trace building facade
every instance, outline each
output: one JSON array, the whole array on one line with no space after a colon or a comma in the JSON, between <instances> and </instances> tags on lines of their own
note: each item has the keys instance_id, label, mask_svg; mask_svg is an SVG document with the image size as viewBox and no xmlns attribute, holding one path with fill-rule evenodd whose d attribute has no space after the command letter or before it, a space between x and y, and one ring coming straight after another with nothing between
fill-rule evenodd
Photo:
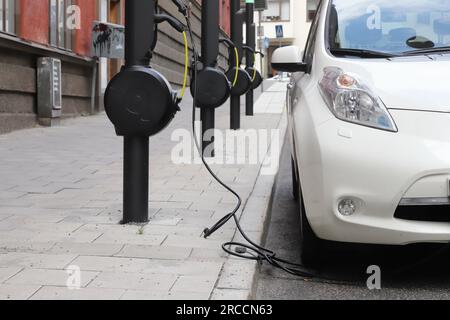
<instances>
[{"instance_id":1,"label":"building facade","mask_svg":"<svg viewBox=\"0 0 450 320\"><path fill-rule=\"evenodd\" d=\"M263 29L263 33L262 37L268 39L269 48L264 48L266 53L266 57L263 62L263 74L270 76L277 72L270 67L270 62L273 51L280 46L295 45L304 48L306 43L311 23L314 17L320 0L267 0L268 7L266 11L255 13L255 20L257 24L260 19ZM277 37L277 29L283 31L283 37Z\"/></svg>"},{"instance_id":2,"label":"building facade","mask_svg":"<svg viewBox=\"0 0 450 320\"><path fill-rule=\"evenodd\" d=\"M38 82L37 67L39 58L49 57L61 60L61 83L62 101L61 110L63 118L99 112L103 107L102 96L109 80L119 71L123 61L119 59L92 58L91 54L92 40L92 28L94 21L108 22L118 24L124 24L125 0L0 0L0 75L0 133L31 127L38 124ZM182 36L173 31L166 23L159 27L158 45L152 61L152 66L162 72L175 87L182 85L183 75L184 49ZM193 26L196 40L200 49L201 1L193 1ZM218 0L221 4L221 25L225 35L229 31L229 0ZM162 10L183 20L171 1L159 1ZM225 68L227 50L221 47L220 65Z\"/></svg>"}]
</instances>

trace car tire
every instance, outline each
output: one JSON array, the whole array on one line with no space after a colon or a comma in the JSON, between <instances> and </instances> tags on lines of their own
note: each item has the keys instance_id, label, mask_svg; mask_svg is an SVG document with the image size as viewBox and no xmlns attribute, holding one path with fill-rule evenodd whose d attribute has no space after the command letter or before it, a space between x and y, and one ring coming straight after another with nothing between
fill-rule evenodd
<instances>
[{"instance_id":1,"label":"car tire","mask_svg":"<svg viewBox=\"0 0 450 320\"><path fill-rule=\"evenodd\" d=\"M299 201L299 176L298 178L295 161L292 157L291 161L292 179L292 192L294 200L297 202Z\"/></svg>"},{"instance_id":2,"label":"car tire","mask_svg":"<svg viewBox=\"0 0 450 320\"><path fill-rule=\"evenodd\" d=\"M318 266L320 262L321 258L321 250L323 241L316 236L307 218L306 211L301 189L299 184L299 191L298 195L299 199L300 215L300 252L302 264L306 267L314 268Z\"/></svg>"}]
</instances>

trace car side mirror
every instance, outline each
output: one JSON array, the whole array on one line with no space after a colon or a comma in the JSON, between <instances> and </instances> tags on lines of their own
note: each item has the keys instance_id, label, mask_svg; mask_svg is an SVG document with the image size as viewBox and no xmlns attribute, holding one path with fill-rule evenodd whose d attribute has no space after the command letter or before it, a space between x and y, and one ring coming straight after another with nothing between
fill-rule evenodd
<instances>
[{"instance_id":1,"label":"car side mirror","mask_svg":"<svg viewBox=\"0 0 450 320\"><path fill-rule=\"evenodd\" d=\"M296 46L288 46L282 47L277 49L273 52L271 64L273 69L284 72L307 72L307 64L302 61L302 57L300 48Z\"/></svg>"}]
</instances>

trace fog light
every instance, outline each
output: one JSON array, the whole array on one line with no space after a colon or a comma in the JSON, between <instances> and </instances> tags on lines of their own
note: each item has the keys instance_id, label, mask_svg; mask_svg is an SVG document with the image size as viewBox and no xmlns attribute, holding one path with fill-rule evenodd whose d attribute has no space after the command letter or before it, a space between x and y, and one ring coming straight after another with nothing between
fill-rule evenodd
<instances>
[{"instance_id":1,"label":"fog light","mask_svg":"<svg viewBox=\"0 0 450 320\"><path fill-rule=\"evenodd\" d=\"M345 199L341 201L340 200L338 207L339 212L344 216L349 216L353 215L356 211L357 206L356 205L355 201L350 199Z\"/></svg>"}]
</instances>

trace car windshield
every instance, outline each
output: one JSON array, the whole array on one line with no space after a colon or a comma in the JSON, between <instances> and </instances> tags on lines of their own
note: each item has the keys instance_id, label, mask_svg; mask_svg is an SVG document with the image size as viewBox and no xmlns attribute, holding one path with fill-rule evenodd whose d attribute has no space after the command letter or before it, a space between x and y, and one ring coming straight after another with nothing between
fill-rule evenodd
<instances>
[{"instance_id":1,"label":"car windshield","mask_svg":"<svg viewBox=\"0 0 450 320\"><path fill-rule=\"evenodd\" d=\"M328 20L330 49L343 54L347 51L353 54L356 52L393 54L446 51L450 45L450 0L332 0Z\"/></svg>"}]
</instances>

